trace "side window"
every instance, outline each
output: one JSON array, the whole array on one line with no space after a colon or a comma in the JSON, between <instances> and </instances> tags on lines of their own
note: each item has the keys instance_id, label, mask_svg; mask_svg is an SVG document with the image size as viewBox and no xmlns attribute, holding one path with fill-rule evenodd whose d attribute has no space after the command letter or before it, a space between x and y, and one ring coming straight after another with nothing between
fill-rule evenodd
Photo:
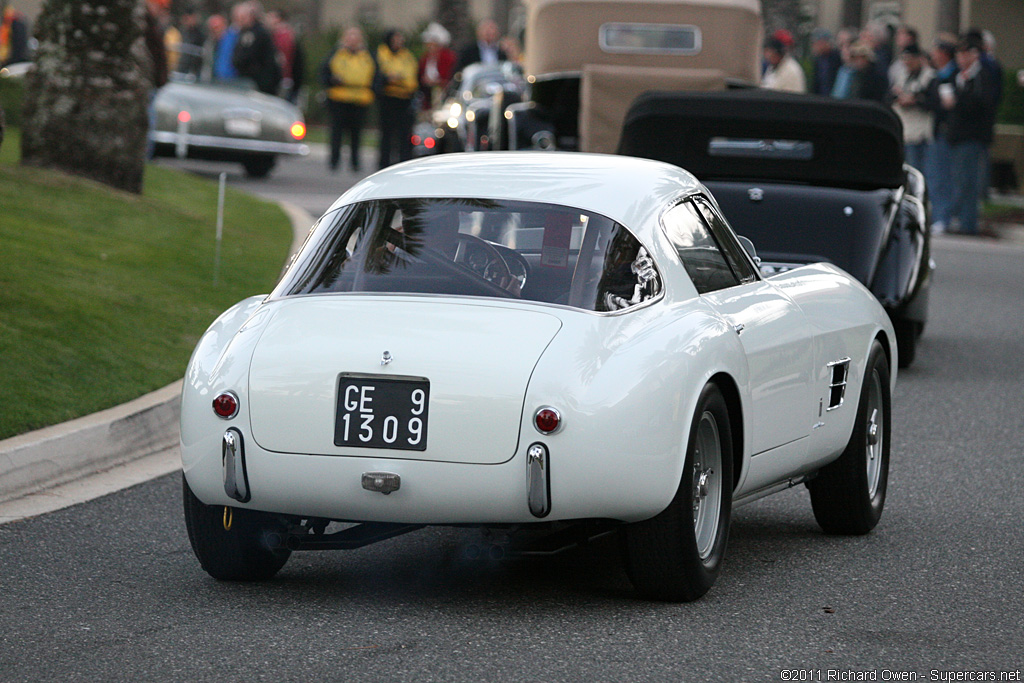
<instances>
[{"instance_id":1,"label":"side window","mask_svg":"<svg viewBox=\"0 0 1024 683\"><path fill-rule=\"evenodd\" d=\"M667 234L699 294L703 294L738 285L740 281L733 271L693 202L685 201L669 209L663 216L663 224Z\"/></svg>"},{"instance_id":2,"label":"side window","mask_svg":"<svg viewBox=\"0 0 1024 683\"><path fill-rule=\"evenodd\" d=\"M725 257L736 276L743 283L755 282L758 278L757 272L753 267L740 244L735 238L732 229L718 211L703 197L697 197L694 201L711 230Z\"/></svg>"},{"instance_id":3,"label":"side window","mask_svg":"<svg viewBox=\"0 0 1024 683\"><path fill-rule=\"evenodd\" d=\"M622 226L615 225L609 238L602 268L602 273L597 288L597 300L593 310L609 312L626 309L656 297L661 292L661 280L655 265L646 250L632 234Z\"/></svg>"}]
</instances>

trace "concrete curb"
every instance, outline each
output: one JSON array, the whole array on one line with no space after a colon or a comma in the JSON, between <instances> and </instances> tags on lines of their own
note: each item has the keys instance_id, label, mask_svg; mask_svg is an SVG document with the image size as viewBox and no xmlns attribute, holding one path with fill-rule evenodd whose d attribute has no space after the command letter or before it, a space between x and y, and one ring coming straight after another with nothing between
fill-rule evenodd
<instances>
[{"instance_id":1,"label":"concrete curb","mask_svg":"<svg viewBox=\"0 0 1024 683\"><path fill-rule=\"evenodd\" d=\"M177 444L179 439L180 396L183 383L179 381L127 403L93 414L0 441L0 501L16 498L44 488L68 482L85 475L113 467L136 458L169 448Z\"/></svg>"},{"instance_id":2,"label":"concrete curb","mask_svg":"<svg viewBox=\"0 0 1024 683\"><path fill-rule=\"evenodd\" d=\"M180 398L183 380L179 380L163 388L121 405L86 416L0 441L0 502L12 500L178 446L179 440ZM287 202L277 202L292 223L293 239L288 258L300 247L314 220L304 209Z\"/></svg>"}]
</instances>

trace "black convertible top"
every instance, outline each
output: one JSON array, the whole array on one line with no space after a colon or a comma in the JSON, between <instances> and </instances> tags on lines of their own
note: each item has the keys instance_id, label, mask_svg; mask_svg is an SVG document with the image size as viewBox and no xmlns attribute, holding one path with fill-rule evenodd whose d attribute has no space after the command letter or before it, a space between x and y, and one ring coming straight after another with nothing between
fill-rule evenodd
<instances>
[{"instance_id":1,"label":"black convertible top","mask_svg":"<svg viewBox=\"0 0 1024 683\"><path fill-rule=\"evenodd\" d=\"M768 180L865 189L900 186L904 183L902 123L892 110L872 101L845 100L756 89L710 92L646 92L636 99L628 112L618 150L620 154L660 160L683 167L701 179L733 179Z\"/></svg>"}]
</instances>

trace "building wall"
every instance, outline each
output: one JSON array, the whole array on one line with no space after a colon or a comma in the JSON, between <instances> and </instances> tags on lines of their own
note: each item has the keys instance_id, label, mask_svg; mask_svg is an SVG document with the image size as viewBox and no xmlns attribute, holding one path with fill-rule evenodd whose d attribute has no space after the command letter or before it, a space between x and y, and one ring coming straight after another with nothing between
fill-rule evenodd
<instances>
[{"instance_id":1,"label":"building wall","mask_svg":"<svg viewBox=\"0 0 1024 683\"><path fill-rule=\"evenodd\" d=\"M996 38L996 55L1006 68L1015 70L1024 68L1024 3L1020 0L1006 0L1001 2L991 1L977 1L971 6L969 16L965 17L965 25L991 30Z\"/></svg>"}]
</instances>

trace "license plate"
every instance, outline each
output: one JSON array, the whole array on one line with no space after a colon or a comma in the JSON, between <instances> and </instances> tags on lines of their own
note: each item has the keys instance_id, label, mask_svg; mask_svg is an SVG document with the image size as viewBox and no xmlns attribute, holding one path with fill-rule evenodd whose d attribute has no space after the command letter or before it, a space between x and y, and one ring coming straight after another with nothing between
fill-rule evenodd
<instances>
[{"instance_id":1,"label":"license plate","mask_svg":"<svg viewBox=\"0 0 1024 683\"><path fill-rule=\"evenodd\" d=\"M342 375L339 379L334 444L338 446L422 451L426 449L429 399L429 381L422 379L371 378Z\"/></svg>"},{"instance_id":2,"label":"license plate","mask_svg":"<svg viewBox=\"0 0 1024 683\"><path fill-rule=\"evenodd\" d=\"M246 118L228 118L224 120L226 134L247 137L254 137L259 135L261 131L261 122L259 121Z\"/></svg>"}]
</instances>

